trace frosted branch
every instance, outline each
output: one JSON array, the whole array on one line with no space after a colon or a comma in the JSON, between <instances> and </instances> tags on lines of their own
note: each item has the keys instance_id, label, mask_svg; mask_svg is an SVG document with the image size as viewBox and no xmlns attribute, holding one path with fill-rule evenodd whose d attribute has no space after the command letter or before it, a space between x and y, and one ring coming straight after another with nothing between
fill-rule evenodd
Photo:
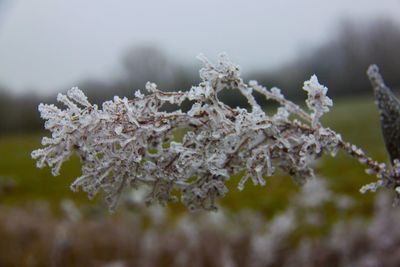
<instances>
[{"instance_id":1,"label":"frosted branch","mask_svg":"<svg viewBox=\"0 0 400 267\"><path fill-rule=\"evenodd\" d=\"M233 175L241 172L246 173L237 185L241 191L250 180L255 185L265 185L265 177L272 176L278 168L291 176L297 184L303 184L313 175L312 162L326 152L335 155L340 148L371 168L380 180L379 186L384 185L393 188L393 181L399 169L393 171L365 156L361 150L342 141L341 136L328 128L323 127L319 121L323 114L329 111L332 101L326 94L328 89L320 84L314 75L303 87L308 94L307 102L308 112L285 98L277 88L268 89L253 81L247 84L240 78L239 67L232 63L223 54L215 65L202 56L204 66L200 71L201 83L186 92L163 92L153 83L146 83L147 95L136 92L133 99L115 97L111 100L103 103L101 108L89 103L85 95L77 88L72 88L66 95L60 94L56 99L66 106L62 110L53 105L40 104L39 108L42 118L46 120L45 127L52 135L41 140L44 147L31 152L39 167L50 166L53 176L58 174L62 164L74 153L81 159L82 173L71 186L72 190L82 189L92 198L100 191L104 192L106 201L111 209L115 208L122 193L127 187L148 186L150 190L147 200L151 202L156 201L163 204L179 199L191 210L202 209L211 210L216 209L216 200L228 192L225 182ZM218 92L224 89L237 90L248 100L251 109L231 108L218 99ZM265 98L277 101L280 105L275 114L269 117L257 103L252 91L260 92ZM162 111L162 106L167 103L181 105L184 100L195 101L187 113L180 110L170 112ZM176 131L185 132L182 141L173 141Z\"/></svg>"}]
</instances>

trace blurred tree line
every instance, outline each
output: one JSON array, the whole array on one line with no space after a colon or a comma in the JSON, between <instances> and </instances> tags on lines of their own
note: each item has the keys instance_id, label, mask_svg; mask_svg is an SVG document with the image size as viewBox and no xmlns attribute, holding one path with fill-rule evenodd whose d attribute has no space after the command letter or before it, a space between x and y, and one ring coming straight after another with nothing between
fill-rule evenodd
<instances>
[{"instance_id":1,"label":"blurred tree line","mask_svg":"<svg viewBox=\"0 0 400 267\"><path fill-rule=\"evenodd\" d=\"M320 82L329 88L329 95L336 97L366 94L372 94L372 90L366 75L366 71L369 65L373 64L377 64L386 80L392 89L400 86L400 27L398 23L384 19L380 19L365 24L348 21L343 21L340 25L336 34L334 34L330 40L315 50L298 57L298 59L269 73L258 73L253 75L252 78L257 80L262 84L269 86L276 86L285 90L285 95L294 98L304 95L301 89L304 80L308 79L312 74L316 74Z\"/></svg>"},{"instance_id":2,"label":"blurred tree line","mask_svg":"<svg viewBox=\"0 0 400 267\"><path fill-rule=\"evenodd\" d=\"M314 72L319 78L320 82L328 87L330 96L336 97L366 94L372 94L372 90L366 77L365 72L368 66L373 63L378 64L386 80L391 88L400 87L400 26L391 21L383 19L362 24L346 21L341 24L336 34L327 42L314 50L299 56L295 61L268 72L262 71L249 75L245 78L258 80L260 84L282 88L285 95L292 99L304 99L304 93L301 89L304 80L308 79ZM135 90L142 88L148 80L157 83L161 89L170 90L186 90L199 81L198 74L195 68L177 64L158 49L150 46L130 48L123 56L121 61L122 69L118 76L109 81L104 81L89 79L77 83L80 88L84 90L92 102L99 103L111 98L115 95L132 97ZM15 96L8 94L6 89L0 86L0 134L9 133L34 131L42 128L43 122L39 117L37 106L40 102L53 103L56 96L47 97L32 95ZM220 96L224 102L232 106L246 106L244 98L237 94L224 90Z\"/></svg>"}]
</instances>

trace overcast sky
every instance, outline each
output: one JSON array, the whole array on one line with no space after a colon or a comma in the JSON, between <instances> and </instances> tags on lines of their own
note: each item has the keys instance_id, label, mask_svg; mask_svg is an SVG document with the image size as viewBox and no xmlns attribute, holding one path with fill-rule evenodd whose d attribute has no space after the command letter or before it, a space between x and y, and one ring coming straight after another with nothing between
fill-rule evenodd
<instances>
[{"instance_id":1,"label":"overcast sky","mask_svg":"<svg viewBox=\"0 0 400 267\"><path fill-rule=\"evenodd\" d=\"M347 17L357 21L368 20L379 17L390 17L400 22L400 0L359 0L313 1L309 0L267 1L204 0L200 1L178 0L151 1L115 0L0 0L0 84L9 87L16 93L37 90L43 93L56 92L74 85L80 80L89 77L106 79L117 75L121 56L129 47L147 44L156 45L165 51L173 59L184 64L194 64L196 56L201 52L214 59L219 52L225 51L245 72L259 68L268 69L284 63L309 50L332 37L339 22Z\"/></svg>"}]
</instances>

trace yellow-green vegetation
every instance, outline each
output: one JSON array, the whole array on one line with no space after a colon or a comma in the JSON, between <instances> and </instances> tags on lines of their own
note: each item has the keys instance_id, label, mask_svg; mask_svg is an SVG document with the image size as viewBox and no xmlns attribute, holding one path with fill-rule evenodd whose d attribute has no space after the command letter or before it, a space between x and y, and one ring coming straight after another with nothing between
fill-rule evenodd
<instances>
[{"instance_id":1,"label":"yellow-green vegetation","mask_svg":"<svg viewBox=\"0 0 400 267\"><path fill-rule=\"evenodd\" d=\"M32 150L39 147L40 138L44 133L8 136L0 136L0 179L6 179L10 178L15 181L15 186L4 192L0 191L0 200L2 204L19 205L25 205L36 200L48 201L52 207L57 207L61 199L70 198L76 200L77 204L95 205L93 201L88 200L84 194L71 192L69 186L75 177L79 176L80 170L80 165L77 159L73 158L63 166L59 177L52 177L49 169L38 170L35 166L35 161L31 159L30 154ZM388 160L381 136L377 109L374 104L373 98L361 98L341 99L336 101L331 112L327 114L323 121L325 125L342 134L343 139L357 145L375 159L384 162ZM247 184L244 191L240 193L236 186L240 177L233 177L229 183L230 191L225 198L220 201L220 205L229 210L255 209L267 215L271 215L285 208L290 195L299 190L298 186L293 183L289 177L285 177L278 174L267 179L267 185L263 187ZM334 159L325 155L317 164L317 175L328 180L333 190L353 197L356 201L355 209L362 214L368 214L372 206L373 194L359 194L359 188L364 184L372 181L376 178L365 175L364 169L358 162L343 153L339 153ZM171 208L177 211L185 210L178 204L172 204ZM102 201L100 197L97 201Z\"/></svg>"},{"instance_id":2,"label":"yellow-green vegetation","mask_svg":"<svg viewBox=\"0 0 400 267\"><path fill-rule=\"evenodd\" d=\"M69 198L76 198L80 200L85 198L83 194L75 194L69 190L69 184L79 175L80 171L79 161L75 158L73 158L63 166L63 173L58 177L53 177L48 169L37 169L35 163L31 158L30 154L33 149L37 148L40 144L40 140L44 133L29 134L10 136L0 136L0 179L13 181L14 185L0 195L0 201L4 204L16 205L25 204L29 204L34 201L41 200L46 201L52 206L57 206L62 199Z\"/></svg>"}]
</instances>

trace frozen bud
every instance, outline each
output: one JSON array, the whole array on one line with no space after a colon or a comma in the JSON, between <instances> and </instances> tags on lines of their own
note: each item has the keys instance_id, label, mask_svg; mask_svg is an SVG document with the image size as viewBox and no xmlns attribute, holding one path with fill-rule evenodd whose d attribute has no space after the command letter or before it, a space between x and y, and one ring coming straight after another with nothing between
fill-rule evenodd
<instances>
[{"instance_id":1,"label":"frozen bud","mask_svg":"<svg viewBox=\"0 0 400 267\"><path fill-rule=\"evenodd\" d=\"M122 126L118 126L114 128L116 129L114 130L117 135L120 135L122 133L123 127Z\"/></svg>"}]
</instances>

